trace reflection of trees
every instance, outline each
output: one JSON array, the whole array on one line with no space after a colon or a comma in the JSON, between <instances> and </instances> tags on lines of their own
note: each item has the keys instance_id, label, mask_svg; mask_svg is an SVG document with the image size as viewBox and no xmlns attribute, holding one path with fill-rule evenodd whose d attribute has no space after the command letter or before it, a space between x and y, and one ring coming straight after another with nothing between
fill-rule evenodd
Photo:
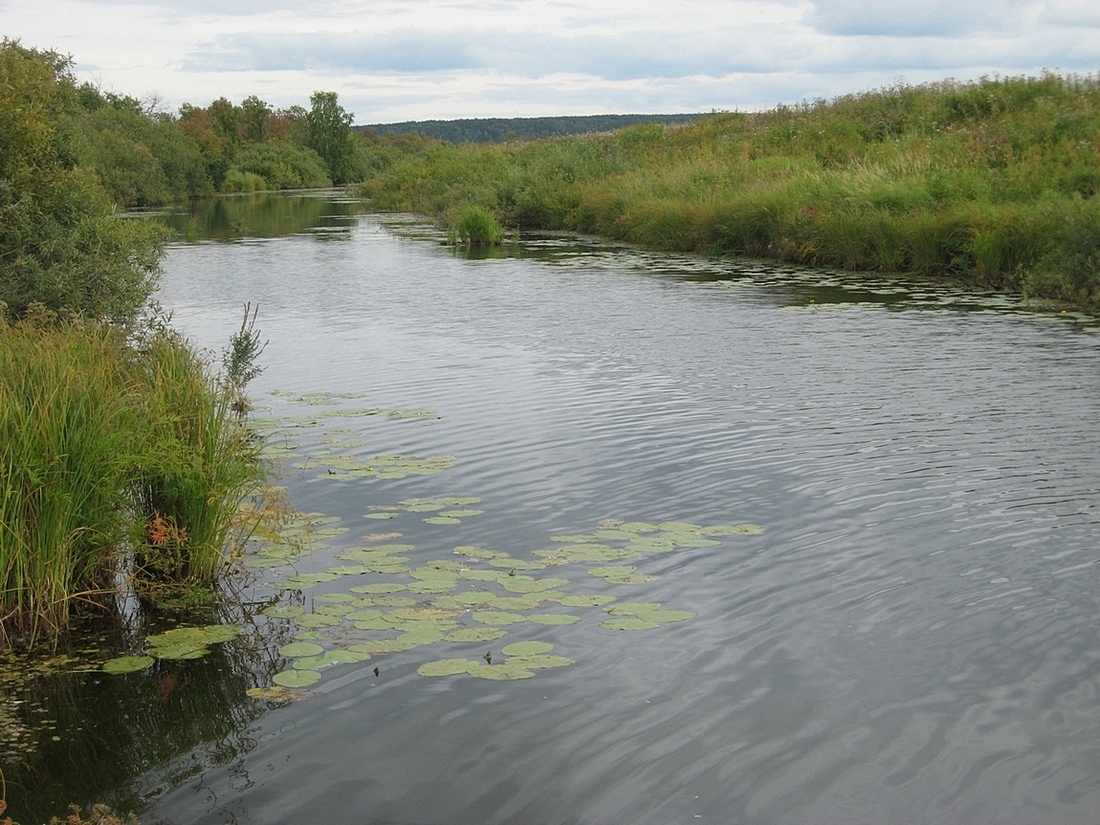
<instances>
[{"instance_id":1,"label":"reflection of trees","mask_svg":"<svg viewBox=\"0 0 1100 825\"><path fill-rule=\"evenodd\" d=\"M147 670L121 676L81 671L39 677L28 687L27 724L41 731L35 753L14 764L4 764L10 813L16 821L39 822L65 813L69 805L105 802L121 812L140 812L145 801L166 785L175 785L202 772L207 766L238 764L241 784L252 781L243 773L243 756L257 745L249 728L267 709L266 703L246 697L249 687L270 684L271 676L284 665L277 649L289 640L292 625L247 615L258 606L237 604L224 611L238 614L217 616L218 621L239 623L245 631L232 641L212 646L210 655L194 660L160 660ZM50 728L42 730L42 720L49 720Z\"/></svg>"},{"instance_id":2,"label":"reflection of trees","mask_svg":"<svg viewBox=\"0 0 1100 825\"><path fill-rule=\"evenodd\" d=\"M268 193L261 194L193 200L188 208L164 216L169 225L187 239L207 239L226 240L244 237L274 237L290 235L316 229L348 231L352 224L351 218L365 211L365 205L357 201L310 196Z\"/></svg>"}]
</instances>

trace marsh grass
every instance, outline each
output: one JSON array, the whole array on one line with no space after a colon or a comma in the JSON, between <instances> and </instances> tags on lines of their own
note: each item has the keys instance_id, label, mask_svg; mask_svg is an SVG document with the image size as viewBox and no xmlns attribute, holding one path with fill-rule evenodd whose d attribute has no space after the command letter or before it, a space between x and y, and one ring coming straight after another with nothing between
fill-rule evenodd
<instances>
[{"instance_id":1,"label":"marsh grass","mask_svg":"<svg viewBox=\"0 0 1100 825\"><path fill-rule=\"evenodd\" d=\"M243 541L236 515L242 498L258 490L260 478L260 440L239 420L237 390L212 375L203 356L177 334L161 332L145 343L137 363L145 391L144 404L150 426L149 445L137 479L137 502L147 530L134 559L140 586L211 582L226 565L233 547Z\"/></svg>"},{"instance_id":2,"label":"marsh grass","mask_svg":"<svg viewBox=\"0 0 1100 825\"><path fill-rule=\"evenodd\" d=\"M0 640L33 642L42 637L54 638L66 627L80 604L102 609L112 604L122 556L132 558L136 587L146 582L165 588L211 583L223 569L235 542L247 535L251 521L237 517L239 502L264 480L258 444L233 410L234 396L213 376L205 359L180 337L160 330L137 346L116 326L36 311L17 324L0 321Z\"/></svg>"},{"instance_id":3,"label":"marsh grass","mask_svg":"<svg viewBox=\"0 0 1100 825\"><path fill-rule=\"evenodd\" d=\"M376 151L387 156L365 188L377 207L446 215L462 204L488 209L503 225L594 233L658 249L743 255L857 270L902 271L957 280L1095 308L1100 305L1100 264L1097 260L1096 195L1100 190L1100 78L1046 74L1039 77L987 78L977 82L902 85L760 113L713 113L685 126L642 125L607 134L566 137L503 145L450 144L424 139L379 140Z\"/></svg>"},{"instance_id":4,"label":"marsh grass","mask_svg":"<svg viewBox=\"0 0 1100 825\"><path fill-rule=\"evenodd\" d=\"M126 479L136 458L134 433L142 424L129 399L134 386L121 355L125 341L115 328L71 320L56 325L32 320L14 326L0 325L0 518L1 630L33 637L63 628L73 602L100 603L110 591L114 552L126 536L126 525L118 516L129 509Z\"/></svg>"},{"instance_id":5,"label":"marsh grass","mask_svg":"<svg viewBox=\"0 0 1100 825\"><path fill-rule=\"evenodd\" d=\"M488 209L474 205L463 205L458 208L450 222L448 233L449 243L475 246L499 246L504 240L504 228Z\"/></svg>"}]
</instances>

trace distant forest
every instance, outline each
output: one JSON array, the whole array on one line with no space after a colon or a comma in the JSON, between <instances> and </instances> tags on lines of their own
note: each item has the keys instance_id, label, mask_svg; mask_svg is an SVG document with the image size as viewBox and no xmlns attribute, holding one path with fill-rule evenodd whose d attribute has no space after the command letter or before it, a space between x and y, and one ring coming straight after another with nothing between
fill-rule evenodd
<instances>
[{"instance_id":1,"label":"distant forest","mask_svg":"<svg viewBox=\"0 0 1100 825\"><path fill-rule=\"evenodd\" d=\"M356 127L368 134L395 135L415 133L453 143L487 143L537 139L546 137L606 132L644 123L672 124L689 122L700 118L701 114L669 114L665 115L605 115L517 118L496 118L414 121Z\"/></svg>"}]
</instances>

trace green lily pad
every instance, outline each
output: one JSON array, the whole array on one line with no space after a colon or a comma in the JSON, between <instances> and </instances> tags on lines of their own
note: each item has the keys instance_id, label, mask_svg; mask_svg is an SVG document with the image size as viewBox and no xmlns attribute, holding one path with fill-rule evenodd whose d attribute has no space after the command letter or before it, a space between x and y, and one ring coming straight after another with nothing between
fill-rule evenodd
<instances>
[{"instance_id":1,"label":"green lily pad","mask_svg":"<svg viewBox=\"0 0 1100 825\"><path fill-rule=\"evenodd\" d=\"M295 642L284 645L279 648L279 654L287 658L292 658L316 656L323 653L324 649L321 645L309 642Z\"/></svg>"},{"instance_id":2,"label":"green lily pad","mask_svg":"<svg viewBox=\"0 0 1100 825\"><path fill-rule=\"evenodd\" d=\"M566 596L559 600L560 604L567 607L587 607L598 606L615 601L616 597L604 594L590 594L588 595L572 595Z\"/></svg>"},{"instance_id":3,"label":"green lily pad","mask_svg":"<svg viewBox=\"0 0 1100 825\"><path fill-rule=\"evenodd\" d=\"M201 658L211 652L209 648L185 642L173 644L160 645L149 648L149 653L157 659L184 660Z\"/></svg>"},{"instance_id":4,"label":"green lily pad","mask_svg":"<svg viewBox=\"0 0 1100 825\"><path fill-rule=\"evenodd\" d=\"M697 532L701 535L708 536L745 535L757 535L764 532L764 528L760 525L749 523L732 525L720 525L702 528Z\"/></svg>"},{"instance_id":5,"label":"green lily pad","mask_svg":"<svg viewBox=\"0 0 1100 825\"><path fill-rule=\"evenodd\" d=\"M274 675L272 681L277 685L288 688L302 688L307 687L315 683L321 679L321 674L314 670L292 670L283 671Z\"/></svg>"},{"instance_id":6,"label":"green lily pad","mask_svg":"<svg viewBox=\"0 0 1100 825\"><path fill-rule=\"evenodd\" d=\"M296 624L302 627L311 628L315 628L332 627L340 624L341 617L317 613L306 614L295 619Z\"/></svg>"},{"instance_id":7,"label":"green lily pad","mask_svg":"<svg viewBox=\"0 0 1100 825\"><path fill-rule=\"evenodd\" d=\"M439 677L456 675L469 672L470 668L482 664L475 660L452 658L439 660L422 664L417 671L418 675L429 677Z\"/></svg>"},{"instance_id":8,"label":"green lily pad","mask_svg":"<svg viewBox=\"0 0 1100 825\"><path fill-rule=\"evenodd\" d=\"M601 625L609 629L616 630L631 631L652 629L660 627L660 622L650 621L642 617L630 616L608 619L602 622Z\"/></svg>"},{"instance_id":9,"label":"green lily pad","mask_svg":"<svg viewBox=\"0 0 1100 825\"><path fill-rule=\"evenodd\" d=\"M458 518L442 516L436 516L423 519L424 523L436 525L448 525L461 524L461 520Z\"/></svg>"},{"instance_id":10,"label":"green lily pad","mask_svg":"<svg viewBox=\"0 0 1100 825\"><path fill-rule=\"evenodd\" d=\"M527 669L538 669L560 667L566 666L574 664L574 660L563 656L556 655L534 654L510 658L507 664L520 667Z\"/></svg>"},{"instance_id":11,"label":"green lily pad","mask_svg":"<svg viewBox=\"0 0 1100 825\"><path fill-rule=\"evenodd\" d=\"M516 680L533 678L534 672L527 668L509 663L499 664L489 664L482 662L476 662L466 671L471 675L479 678L491 680Z\"/></svg>"},{"instance_id":12,"label":"green lily pad","mask_svg":"<svg viewBox=\"0 0 1100 825\"><path fill-rule=\"evenodd\" d=\"M507 631L497 627L476 627L472 628L463 628L451 631L443 637L445 641L459 643L465 643L490 641L503 637L507 635Z\"/></svg>"},{"instance_id":13,"label":"green lily pad","mask_svg":"<svg viewBox=\"0 0 1100 825\"><path fill-rule=\"evenodd\" d=\"M146 669L154 663L155 659L151 656L142 655L138 656L129 655L115 658L104 662L101 669L106 673L115 674L130 673Z\"/></svg>"},{"instance_id":14,"label":"green lily pad","mask_svg":"<svg viewBox=\"0 0 1100 825\"><path fill-rule=\"evenodd\" d=\"M532 640L517 642L507 645L502 648L502 653L507 656L527 656L545 653L553 649L554 645L548 642Z\"/></svg>"}]
</instances>

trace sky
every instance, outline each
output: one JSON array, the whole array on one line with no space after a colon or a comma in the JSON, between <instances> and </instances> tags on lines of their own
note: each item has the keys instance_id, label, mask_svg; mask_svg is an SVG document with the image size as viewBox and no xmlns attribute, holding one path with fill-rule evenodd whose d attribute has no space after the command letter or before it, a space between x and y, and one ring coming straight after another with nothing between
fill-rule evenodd
<instances>
[{"instance_id":1,"label":"sky","mask_svg":"<svg viewBox=\"0 0 1100 825\"><path fill-rule=\"evenodd\" d=\"M77 79L175 111L184 102L203 107L221 96L237 103L254 94L277 108L308 104L313 91L333 91L357 124L464 118L756 111L897 85L1043 73L1100 74L1100 3L1095 0L605 0L111 0L0 0L0 36L19 40L23 46L60 51L73 57Z\"/></svg>"}]
</instances>

